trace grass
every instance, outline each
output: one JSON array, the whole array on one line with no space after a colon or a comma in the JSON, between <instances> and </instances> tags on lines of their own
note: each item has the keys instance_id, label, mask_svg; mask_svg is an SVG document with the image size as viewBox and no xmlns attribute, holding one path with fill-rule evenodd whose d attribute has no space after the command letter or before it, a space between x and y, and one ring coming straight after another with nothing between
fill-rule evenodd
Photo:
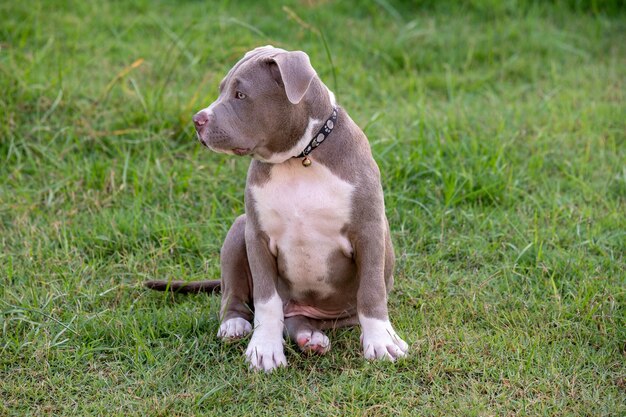
<instances>
[{"instance_id":1,"label":"grass","mask_svg":"<svg viewBox=\"0 0 626 417\"><path fill-rule=\"evenodd\" d=\"M598 415L626 415L626 15L618 2L570 1L539 2L521 1L408 2L288 1L284 7L271 2L93 2L56 0L0 3L0 415L468 415ZM383 174L387 208L399 261L390 309L397 331L411 344L411 357L398 363L367 363L361 358L358 329L331 331L332 352L324 357L303 357L288 345L289 368L269 375L248 372L243 359L244 343L223 346L216 338L219 298L203 295L174 297L143 290L142 280L160 278L200 279L218 277L219 247L232 220L243 211L243 189L248 161L206 152L194 138L191 115L214 99L221 76L247 49L267 43L308 52L320 75L367 134Z\"/></svg>"}]
</instances>

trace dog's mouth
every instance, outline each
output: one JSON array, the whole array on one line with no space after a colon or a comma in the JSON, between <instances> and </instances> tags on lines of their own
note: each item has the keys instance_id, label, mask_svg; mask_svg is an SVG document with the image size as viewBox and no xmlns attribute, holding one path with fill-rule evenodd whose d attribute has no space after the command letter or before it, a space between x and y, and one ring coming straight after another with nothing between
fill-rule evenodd
<instances>
[{"instance_id":1,"label":"dog's mouth","mask_svg":"<svg viewBox=\"0 0 626 417\"><path fill-rule=\"evenodd\" d=\"M198 138L202 145L211 150L215 152L222 153L231 153L235 155L242 156L247 155L251 153L251 149L249 148L235 147L237 148L225 149L216 148L209 145L210 144L199 135L198 134Z\"/></svg>"},{"instance_id":2,"label":"dog's mouth","mask_svg":"<svg viewBox=\"0 0 626 417\"><path fill-rule=\"evenodd\" d=\"M235 155L242 156L246 155L250 152L250 148L233 148L232 151Z\"/></svg>"}]
</instances>

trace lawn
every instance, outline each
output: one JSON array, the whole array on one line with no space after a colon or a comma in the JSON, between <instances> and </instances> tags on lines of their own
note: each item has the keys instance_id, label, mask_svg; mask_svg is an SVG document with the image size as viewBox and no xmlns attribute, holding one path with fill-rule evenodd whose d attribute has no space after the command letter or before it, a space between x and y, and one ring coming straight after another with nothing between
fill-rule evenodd
<instances>
[{"instance_id":1,"label":"lawn","mask_svg":"<svg viewBox=\"0 0 626 417\"><path fill-rule=\"evenodd\" d=\"M0 2L0 416L44 415L451 416L626 415L626 13L620 1L349 1L134 1L32 1ZM190 116L216 98L218 82L245 51L266 44L306 51L322 79L368 136L383 176L386 204L397 255L396 286L390 298L390 314L397 331L410 345L410 357L396 363L370 363L361 358L358 329L331 330L332 351L324 357L302 357L293 345L286 345L289 367L268 375L249 371L244 361L245 341L225 346L217 340L219 296L174 296L145 290L141 283L148 279L202 279L219 277L219 249L230 224L242 211L247 159L210 153L196 141Z\"/></svg>"}]
</instances>

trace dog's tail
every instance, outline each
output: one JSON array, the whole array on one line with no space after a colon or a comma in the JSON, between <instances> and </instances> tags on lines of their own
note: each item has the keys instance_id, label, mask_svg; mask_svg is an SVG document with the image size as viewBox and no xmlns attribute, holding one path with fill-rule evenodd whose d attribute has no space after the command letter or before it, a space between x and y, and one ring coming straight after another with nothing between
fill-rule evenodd
<instances>
[{"instance_id":1,"label":"dog's tail","mask_svg":"<svg viewBox=\"0 0 626 417\"><path fill-rule=\"evenodd\" d=\"M201 293L205 292L214 293L219 293L221 289L221 285L219 280L215 280L195 281L189 282L177 280L173 281L163 280L152 280L144 282L144 286L150 289L160 291L166 291L185 294L190 293Z\"/></svg>"}]
</instances>

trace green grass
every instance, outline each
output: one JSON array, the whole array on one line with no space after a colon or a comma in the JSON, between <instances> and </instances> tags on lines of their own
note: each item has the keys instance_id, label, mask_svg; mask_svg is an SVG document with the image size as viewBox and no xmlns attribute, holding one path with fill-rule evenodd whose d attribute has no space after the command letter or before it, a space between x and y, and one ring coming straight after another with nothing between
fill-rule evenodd
<instances>
[{"instance_id":1,"label":"green grass","mask_svg":"<svg viewBox=\"0 0 626 417\"><path fill-rule=\"evenodd\" d=\"M1 2L0 22L0 415L368 415L528 416L545 415L626 415L626 16L619 1L526 2L522 1L407 2L393 1L287 1L286 9L271 2L59 1ZM249 372L243 360L244 343L223 346L217 339L219 297L171 296L145 291L140 284L147 279L199 279L218 277L219 248L231 221L243 211L243 189L248 161L209 153L196 142L190 120L193 113L214 100L221 77L246 50L266 44L307 51L320 75L367 134L383 174L387 208L399 261L390 309L396 329L411 345L411 357L396 364L364 362L360 354L358 329L331 331L332 351L325 357L303 357L288 345L289 368L267 375Z\"/></svg>"}]
</instances>

